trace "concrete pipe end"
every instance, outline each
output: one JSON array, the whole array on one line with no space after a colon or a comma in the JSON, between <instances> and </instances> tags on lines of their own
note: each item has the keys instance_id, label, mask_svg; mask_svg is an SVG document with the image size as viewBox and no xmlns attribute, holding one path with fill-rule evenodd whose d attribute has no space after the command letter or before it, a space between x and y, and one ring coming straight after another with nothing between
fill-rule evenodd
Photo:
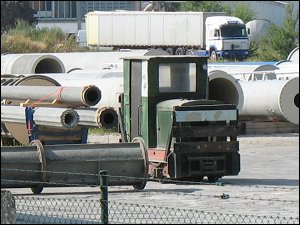
<instances>
[{"instance_id":1,"label":"concrete pipe end","mask_svg":"<svg viewBox=\"0 0 300 225\"><path fill-rule=\"evenodd\" d=\"M79 116L77 112L75 110L71 109L69 109L65 110L62 114L60 120L62 121L60 121L63 127L66 128L73 128L77 126L79 122Z\"/></svg>"},{"instance_id":2,"label":"concrete pipe end","mask_svg":"<svg viewBox=\"0 0 300 225\"><path fill-rule=\"evenodd\" d=\"M55 56L51 55L40 55L36 60L33 65L33 68L32 73L38 74L39 73L65 73L65 69L64 65L60 59Z\"/></svg>"},{"instance_id":3,"label":"concrete pipe end","mask_svg":"<svg viewBox=\"0 0 300 225\"><path fill-rule=\"evenodd\" d=\"M94 85L90 85L92 86L85 86L82 95L82 99L83 103L87 106L95 106L101 99L101 93L100 89L96 86Z\"/></svg>"},{"instance_id":4,"label":"concrete pipe end","mask_svg":"<svg viewBox=\"0 0 300 225\"><path fill-rule=\"evenodd\" d=\"M279 99L279 103L281 112L283 117L288 121L295 124L299 125L299 77L295 77L287 81L283 87L280 94Z\"/></svg>"},{"instance_id":5,"label":"concrete pipe end","mask_svg":"<svg viewBox=\"0 0 300 225\"><path fill-rule=\"evenodd\" d=\"M118 117L117 113L114 108L110 107L102 107L104 108L99 108L96 113L96 121L99 127L103 127L107 129L110 129L114 127L118 124Z\"/></svg>"},{"instance_id":6,"label":"concrete pipe end","mask_svg":"<svg viewBox=\"0 0 300 225\"><path fill-rule=\"evenodd\" d=\"M231 75L221 70L214 70L209 72L209 99L216 100L218 100L224 103L228 104L232 104L237 106L238 110L241 110L244 100L244 96L241 85L239 84L238 80Z\"/></svg>"}]
</instances>

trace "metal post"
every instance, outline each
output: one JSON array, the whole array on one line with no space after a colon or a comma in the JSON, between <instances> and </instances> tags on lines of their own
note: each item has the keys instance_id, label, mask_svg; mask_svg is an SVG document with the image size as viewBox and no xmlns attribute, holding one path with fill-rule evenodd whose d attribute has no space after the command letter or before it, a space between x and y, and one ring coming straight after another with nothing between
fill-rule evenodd
<instances>
[{"instance_id":1,"label":"metal post","mask_svg":"<svg viewBox=\"0 0 300 225\"><path fill-rule=\"evenodd\" d=\"M79 29L80 31L81 29L81 3L80 1L76 1L76 7L77 21L77 33Z\"/></svg>"},{"instance_id":2,"label":"metal post","mask_svg":"<svg viewBox=\"0 0 300 225\"><path fill-rule=\"evenodd\" d=\"M101 214L101 223L104 224L108 224L108 182L107 171L105 170L99 172L100 176L100 186L101 196L100 200Z\"/></svg>"}]
</instances>

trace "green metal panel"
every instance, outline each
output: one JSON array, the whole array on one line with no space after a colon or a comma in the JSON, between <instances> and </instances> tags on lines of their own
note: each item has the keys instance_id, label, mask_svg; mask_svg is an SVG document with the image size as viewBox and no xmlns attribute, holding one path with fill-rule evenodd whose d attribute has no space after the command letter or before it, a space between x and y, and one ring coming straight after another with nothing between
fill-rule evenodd
<instances>
[{"instance_id":1,"label":"green metal panel","mask_svg":"<svg viewBox=\"0 0 300 225\"><path fill-rule=\"evenodd\" d=\"M158 109L157 114L157 138L158 138L157 142L158 147L165 148L166 148L169 138L172 127L173 119L173 112L171 111L159 111Z\"/></svg>"},{"instance_id":2,"label":"green metal panel","mask_svg":"<svg viewBox=\"0 0 300 225\"><path fill-rule=\"evenodd\" d=\"M166 124L166 127L163 127L161 133L158 136L156 127L157 119L157 104L163 101L171 99L207 99L207 88L208 84L207 69L207 58L188 56L157 56L147 57L143 56L141 57L129 57L124 59L124 109L125 129L128 135L128 140L133 139L131 130L133 129L133 120L137 120L139 118L132 118L132 112L130 107L133 103L131 99L134 91L132 88L136 89L136 87L131 87L132 83L133 75L132 65L131 62L141 62L143 65L140 72L142 77L141 110L139 114L141 118L139 122L140 131L139 132L148 147L153 148L157 147L157 137L163 134L163 137L167 137L171 124ZM159 91L159 70L160 64L182 64L184 63L188 64L192 63L196 65L196 90L193 92L175 92L165 93ZM160 145L168 140L162 141L161 139ZM147 88L143 88L146 84ZM137 71L133 72L137 74Z\"/></svg>"},{"instance_id":3,"label":"green metal panel","mask_svg":"<svg viewBox=\"0 0 300 225\"><path fill-rule=\"evenodd\" d=\"M127 138L130 142L131 141L130 134L131 127L131 123L130 100L130 84L131 76L130 61L128 60L124 60L123 65L124 86L124 103L123 101L124 119L125 129L127 134Z\"/></svg>"}]
</instances>

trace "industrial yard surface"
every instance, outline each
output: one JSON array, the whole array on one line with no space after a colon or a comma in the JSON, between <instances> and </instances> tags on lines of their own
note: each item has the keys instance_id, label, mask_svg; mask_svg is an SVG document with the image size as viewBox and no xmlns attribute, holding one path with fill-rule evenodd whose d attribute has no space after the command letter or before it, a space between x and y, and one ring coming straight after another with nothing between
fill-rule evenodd
<instances>
[{"instance_id":1,"label":"industrial yard surface","mask_svg":"<svg viewBox=\"0 0 300 225\"><path fill-rule=\"evenodd\" d=\"M241 161L241 170L238 176L230 176L224 177L214 184L202 183L204 184L180 183L168 183L148 181L143 191L134 190L132 186L109 187L108 199L113 203L110 204L116 204L116 208L109 210L121 212L123 208L122 204L144 205L154 207L159 207L160 213L164 214L168 212L168 209L199 210L203 212L218 213L215 215L234 215L245 216L248 218L259 216L287 218L297 218L287 222L299 222L299 133L289 133L287 134L249 135L239 136ZM18 199L35 198L47 198L48 202L53 201L53 207L63 199L82 199L86 201L92 200L100 198L99 187L80 187L56 188L44 188L43 192L39 195L33 195L30 189L9 189ZM118 135L113 134L103 136L89 135L89 142L98 143L118 142ZM41 210L40 215L44 215L45 210L53 216L63 212L51 212L51 207L47 210L41 206ZM84 205L79 208L87 213L90 210L88 205ZM207 218L208 223L215 221L213 218ZM132 223L139 223L138 220L132 220ZM22 213L22 208L18 211L17 205L17 212ZM231 223L229 218L228 222L223 223ZM126 221L130 223L131 219Z\"/></svg>"}]
</instances>

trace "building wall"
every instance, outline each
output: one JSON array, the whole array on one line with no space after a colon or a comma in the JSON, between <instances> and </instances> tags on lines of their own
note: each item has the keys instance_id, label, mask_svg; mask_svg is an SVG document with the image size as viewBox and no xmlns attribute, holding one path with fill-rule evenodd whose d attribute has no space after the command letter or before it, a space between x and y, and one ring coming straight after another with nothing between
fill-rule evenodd
<instances>
[{"instance_id":1,"label":"building wall","mask_svg":"<svg viewBox=\"0 0 300 225\"><path fill-rule=\"evenodd\" d=\"M37 10L36 16L38 19L38 23L37 27L41 28L44 27L52 28L53 27L60 27L66 33L77 33L77 31L81 29L85 29L85 22L84 20L85 14L91 11L101 11L124 10L141 10L141 1L29 1L33 9Z\"/></svg>"},{"instance_id":2,"label":"building wall","mask_svg":"<svg viewBox=\"0 0 300 225\"><path fill-rule=\"evenodd\" d=\"M31 1L31 4L34 9L38 11L37 15L38 19L38 27L47 27L60 26L67 33L77 33L77 30L81 29L85 29L85 25L84 16L87 12L94 11L130 10L139 11L146 5L147 1ZM294 4L294 11L299 10L299 1L225 1L220 1L224 4L233 7L241 3L246 3L255 14L255 19L267 20L277 25L282 26L286 13L286 7L288 3Z\"/></svg>"},{"instance_id":3,"label":"building wall","mask_svg":"<svg viewBox=\"0 0 300 225\"><path fill-rule=\"evenodd\" d=\"M40 21L37 26L39 28L52 28L56 27L60 28L67 34L75 34L79 31L77 30L85 30L85 23L83 22L81 22L79 26L76 21L56 21L58 22L52 21Z\"/></svg>"},{"instance_id":4,"label":"building wall","mask_svg":"<svg viewBox=\"0 0 300 225\"><path fill-rule=\"evenodd\" d=\"M294 14L298 9L299 11L299 2L297 1L222 1L222 3L229 6L233 8L235 6L241 3L248 4L250 8L255 14L255 19L263 20L261 19L267 20L279 26L283 26L283 24L286 14L286 8L287 4L293 4L294 6Z\"/></svg>"}]
</instances>

